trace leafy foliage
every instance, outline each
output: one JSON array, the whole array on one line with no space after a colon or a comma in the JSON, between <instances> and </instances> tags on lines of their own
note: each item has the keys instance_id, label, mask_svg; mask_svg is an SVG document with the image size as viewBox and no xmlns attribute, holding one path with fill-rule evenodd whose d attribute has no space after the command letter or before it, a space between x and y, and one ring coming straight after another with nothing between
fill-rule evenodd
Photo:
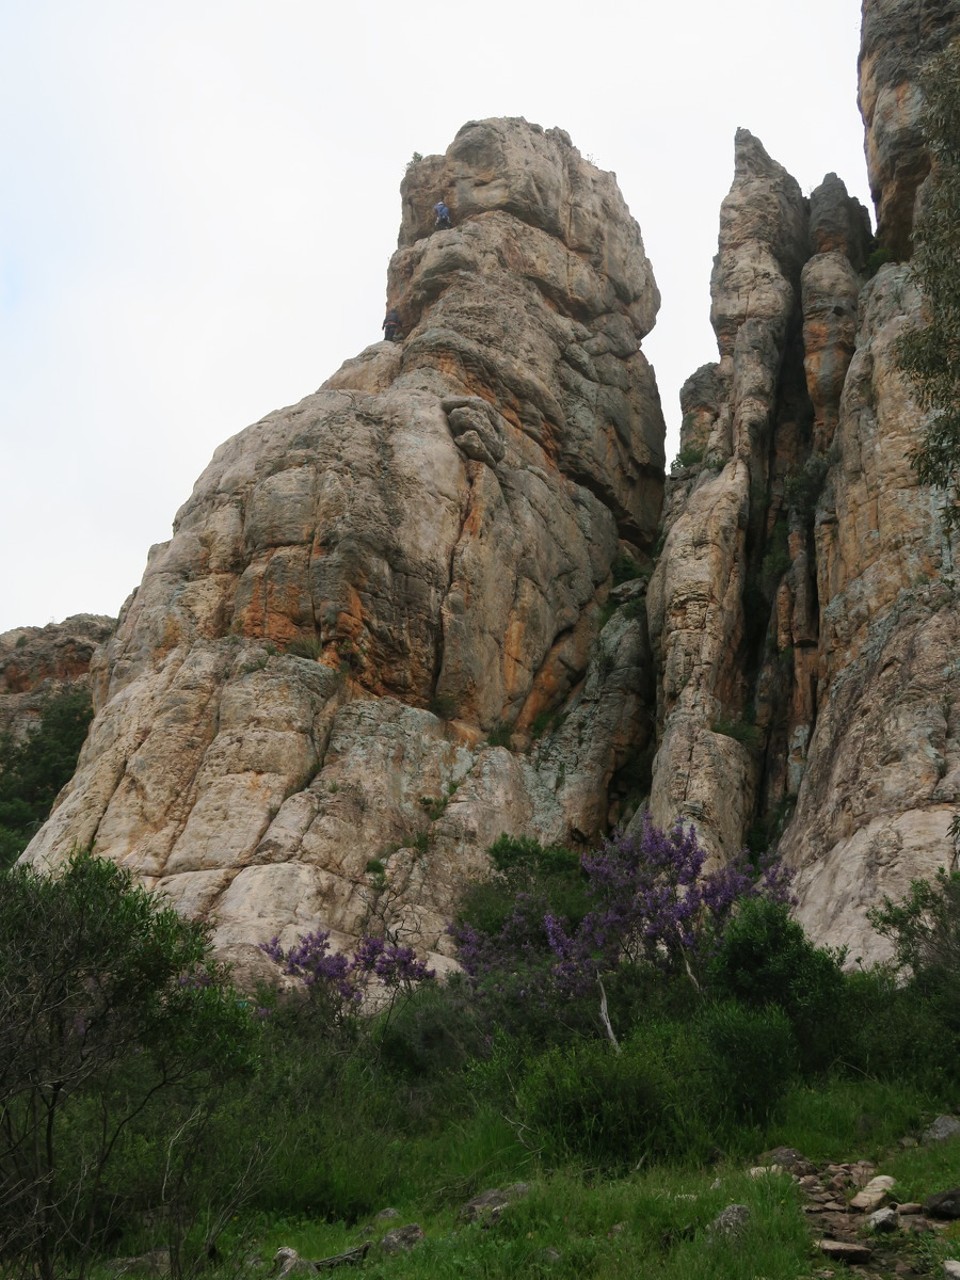
<instances>
[{"instance_id":1,"label":"leafy foliage","mask_svg":"<svg viewBox=\"0 0 960 1280\"><path fill-rule=\"evenodd\" d=\"M328 930L317 930L301 936L295 945L285 952L276 936L259 948L281 968L282 974L298 979L329 1023L342 1023L359 1010L365 995L374 983L382 989L410 991L415 984L434 978L435 974L416 954L411 947L390 942L380 937L364 936L351 956L331 951Z\"/></svg>"},{"instance_id":2,"label":"leafy foliage","mask_svg":"<svg viewBox=\"0 0 960 1280\"><path fill-rule=\"evenodd\" d=\"M956 42L928 67L922 81L925 100L923 126L933 165L932 179L914 230L913 268L925 300L925 324L902 338L899 349L901 365L911 379L921 406L932 414L921 443L911 458L920 481L947 490L947 522L955 526L960 518L960 42Z\"/></svg>"},{"instance_id":3,"label":"leafy foliage","mask_svg":"<svg viewBox=\"0 0 960 1280\"><path fill-rule=\"evenodd\" d=\"M24 867L12 867L0 879L0 1256L21 1271L32 1271L49 1280L63 1254L70 1257L81 1276L120 1190L111 1180L119 1154L145 1116L163 1096L167 1122L173 1122L183 1099L197 1129L213 1107L223 1081L249 1068L252 1030L246 1008L223 984L221 972L211 963L205 929L161 905L116 865L78 853L57 878L43 877ZM171 1149L166 1176L175 1162Z\"/></svg>"},{"instance_id":4,"label":"leafy foliage","mask_svg":"<svg viewBox=\"0 0 960 1280\"><path fill-rule=\"evenodd\" d=\"M830 462L827 454L813 454L808 456L802 465L792 468L785 477L784 488L784 495L789 506L805 520L811 521L829 469Z\"/></svg>"},{"instance_id":5,"label":"leafy foliage","mask_svg":"<svg viewBox=\"0 0 960 1280\"><path fill-rule=\"evenodd\" d=\"M56 796L72 775L92 716L90 693L80 687L49 697L42 705L39 724L21 744L14 743L10 735L0 735L0 868L10 865L25 848L34 833L45 819Z\"/></svg>"},{"instance_id":6,"label":"leafy foliage","mask_svg":"<svg viewBox=\"0 0 960 1280\"><path fill-rule=\"evenodd\" d=\"M816 1071L829 1065L837 1049L843 1005L843 953L815 947L806 937L801 926L790 918L785 903L757 897L744 903L730 923L710 964L709 978L712 990L724 998L733 998L751 1009L778 1006L785 1013L796 1035L801 1064L806 1070Z\"/></svg>"},{"instance_id":7,"label":"leafy foliage","mask_svg":"<svg viewBox=\"0 0 960 1280\"><path fill-rule=\"evenodd\" d=\"M955 995L960 977L960 872L948 873L941 867L934 882L912 881L909 894L897 904L886 897L881 906L870 913L870 921L880 933L894 941L896 968L910 979L905 993L910 1002L909 1020L915 1024L922 1019L931 1035L928 1067L942 1075L950 1075L944 1059L955 1059L960 1049L960 1014Z\"/></svg>"},{"instance_id":8,"label":"leafy foliage","mask_svg":"<svg viewBox=\"0 0 960 1280\"><path fill-rule=\"evenodd\" d=\"M679 824L666 832L657 827L646 812L637 835L620 834L583 859L590 908L574 931L555 916L547 917L546 926L557 961L557 974L573 986L615 967L623 960L641 961L667 972L683 972L699 987L695 972L714 948L730 920L735 903L758 894L784 900L789 894L789 876L777 863L766 867L758 883L745 861L733 862L704 874L707 852L700 844L693 826L685 830Z\"/></svg>"}]
</instances>

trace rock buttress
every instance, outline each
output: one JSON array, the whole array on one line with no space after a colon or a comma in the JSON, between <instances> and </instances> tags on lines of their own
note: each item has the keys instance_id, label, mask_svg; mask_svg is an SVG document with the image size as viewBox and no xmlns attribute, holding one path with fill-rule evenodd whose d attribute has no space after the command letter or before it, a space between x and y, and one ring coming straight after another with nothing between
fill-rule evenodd
<instances>
[{"instance_id":1,"label":"rock buttress","mask_svg":"<svg viewBox=\"0 0 960 1280\"><path fill-rule=\"evenodd\" d=\"M863 0L859 80L859 101L866 131L865 146L869 179L877 215L877 240L897 261L909 258L917 195L931 167L921 131L923 100L919 78L925 65L960 35L960 11L955 0Z\"/></svg>"},{"instance_id":2,"label":"rock buttress","mask_svg":"<svg viewBox=\"0 0 960 1280\"><path fill-rule=\"evenodd\" d=\"M926 423L897 364L897 337L921 318L921 303L907 265L890 263L870 277L871 237L866 213L831 173L807 200L751 137L739 133L734 184L723 208L711 308L721 360L696 372L684 389L680 462L667 490L664 549L647 597L658 682L658 747L651 800L658 821L693 820L718 859L774 847L798 871L799 917L815 942L848 947L850 959L878 960L888 951L867 924L869 907L906 892L911 879L957 864L951 827L960 793L960 756L954 707L960 695L957 606L951 550L941 525L939 494L917 484L909 459ZM920 67L955 28L958 5L878 3L865 5L861 84L881 238L890 247L910 234L914 196L925 171L916 137L896 159L891 104L907 104Z\"/></svg>"},{"instance_id":3,"label":"rock buttress","mask_svg":"<svg viewBox=\"0 0 960 1280\"><path fill-rule=\"evenodd\" d=\"M221 446L176 518L172 540L156 548L98 668L99 707L77 775L26 856L43 866L88 843L166 892L186 911L211 920L219 947L251 957L252 943L326 926L340 943L366 929L389 929L445 951L444 925L465 877L484 866L486 847L505 830L553 840L594 838L609 820L623 766L651 730L646 631L636 606L605 624L615 560L641 565L654 540L662 497L663 425L653 373L639 348L660 303L638 231L612 178L584 161L564 133L511 119L466 124L446 154L414 164L404 182L400 245L389 268L388 303L400 311L405 339L368 348L296 406L272 414ZM453 212L453 229L433 232L431 208L442 194Z\"/></svg>"}]
</instances>

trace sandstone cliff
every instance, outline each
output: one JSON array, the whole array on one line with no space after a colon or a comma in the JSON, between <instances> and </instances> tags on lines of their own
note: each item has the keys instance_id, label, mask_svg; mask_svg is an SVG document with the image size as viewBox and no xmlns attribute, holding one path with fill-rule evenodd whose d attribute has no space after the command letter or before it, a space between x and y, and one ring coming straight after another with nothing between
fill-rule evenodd
<instances>
[{"instance_id":1,"label":"sandstone cliff","mask_svg":"<svg viewBox=\"0 0 960 1280\"><path fill-rule=\"evenodd\" d=\"M899 260L909 256L915 206L919 190L931 167L919 132L922 97L919 80L924 65L960 34L960 12L955 0L864 0L859 67L859 102L866 129L866 153L869 179L877 213L877 236L879 244Z\"/></svg>"},{"instance_id":2,"label":"sandstone cliff","mask_svg":"<svg viewBox=\"0 0 960 1280\"><path fill-rule=\"evenodd\" d=\"M219 946L240 956L261 940L328 926L341 941L365 928L388 928L446 955L444 924L465 878L484 869L486 847L503 831L584 845L649 802L658 821L693 820L717 859L775 846L798 869L799 915L812 936L870 960L884 953L865 921L868 907L956 857L949 831L960 795L958 615L951 558L935 494L917 485L908 458L924 422L896 365L896 337L920 315L907 258L916 204L929 168L917 127L920 70L960 29L958 0L865 0L859 88L879 231L833 173L809 197L748 131L738 132L711 286L719 360L698 370L683 388L681 450L663 496L663 426L654 378L640 348L660 302L639 233L611 176L585 162L564 133L509 119L467 123L446 152L412 164L403 183L400 243L388 270L388 301L401 315L403 342L373 344L297 405L270 415L220 447L94 665L97 714L74 780L26 857L45 867L90 842L213 923ZM434 232L431 206L442 195L453 212L453 229Z\"/></svg>"},{"instance_id":3,"label":"sandstone cliff","mask_svg":"<svg viewBox=\"0 0 960 1280\"><path fill-rule=\"evenodd\" d=\"M779 852L798 869L799 916L812 937L872 961L885 953L866 921L867 909L957 857L949 831L960 793L960 747L953 707L960 692L955 653L958 626L951 553L940 522L937 495L918 486L908 460L924 422L896 365L895 339L919 318L920 302L906 265L891 262L877 270L866 212L847 196L840 179L830 174L809 199L748 133L737 136L734 184L723 206L711 294L720 361L697 372L683 391L682 467L667 490L666 543L648 594L660 709L651 806L660 821L690 817L721 859L747 843L762 849L779 840ZM866 0L860 85L871 180L878 203L880 246L897 257L908 248L918 190L929 168L917 128L917 77L925 61L960 30L959 7Z\"/></svg>"},{"instance_id":4,"label":"sandstone cliff","mask_svg":"<svg viewBox=\"0 0 960 1280\"><path fill-rule=\"evenodd\" d=\"M402 315L404 342L374 344L295 407L272 414L220 447L176 519L172 541L153 550L144 578L94 670L98 712L72 785L26 857L47 866L79 843L121 861L188 911L209 917L226 950L324 925L345 936L378 925L416 935L426 948L445 948L444 926L463 878L482 866L485 848L504 830L562 840L593 839L616 814L624 770L652 732L642 616L610 617L614 564L642 567L655 539L662 497L663 425L655 381L640 348L660 302L638 230L611 176L583 160L564 133L513 119L464 125L446 154L413 165L404 180L401 238L389 270L388 300ZM454 229L433 233L431 207L442 192L453 213Z\"/></svg>"}]
</instances>

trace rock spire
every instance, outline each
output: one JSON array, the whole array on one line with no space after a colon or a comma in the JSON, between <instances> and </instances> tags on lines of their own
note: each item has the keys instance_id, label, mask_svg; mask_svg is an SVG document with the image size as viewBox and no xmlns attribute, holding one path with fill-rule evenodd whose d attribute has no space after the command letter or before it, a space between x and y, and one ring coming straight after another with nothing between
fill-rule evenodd
<instances>
[{"instance_id":1,"label":"rock spire","mask_svg":"<svg viewBox=\"0 0 960 1280\"><path fill-rule=\"evenodd\" d=\"M640 348L660 301L639 233L612 176L584 160L565 134L516 119L470 122L444 154L412 164L405 178L399 247L388 268L388 303L400 312L404 341L377 343L346 364L313 395L264 419L221 446L176 518L172 540L152 550L148 567L95 671L98 712L75 779L26 857L47 867L81 844L128 865L185 910L211 920L220 947L249 958L259 941L325 926L341 938L372 927L416 936L425 949L445 949L444 927L464 876L480 868L488 845L505 830L559 840L594 839L616 812L624 768L652 728L641 621L606 627L615 562L643 566L655 540L662 498L664 429L654 376ZM431 207L442 192L454 217L452 230L434 231Z\"/></svg>"}]
</instances>

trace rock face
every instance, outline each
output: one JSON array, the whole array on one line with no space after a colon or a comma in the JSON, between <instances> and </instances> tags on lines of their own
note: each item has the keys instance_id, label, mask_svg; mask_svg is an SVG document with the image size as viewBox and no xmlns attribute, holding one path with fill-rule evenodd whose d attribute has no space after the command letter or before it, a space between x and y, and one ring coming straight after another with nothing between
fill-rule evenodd
<instances>
[{"instance_id":1,"label":"rock face","mask_svg":"<svg viewBox=\"0 0 960 1280\"><path fill-rule=\"evenodd\" d=\"M924 65L960 34L960 13L954 0L864 0L859 76L859 101L866 128L866 151L869 179L878 217L877 242L897 259L909 258L916 196L930 168L920 129L922 95L919 80Z\"/></svg>"},{"instance_id":2,"label":"rock face","mask_svg":"<svg viewBox=\"0 0 960 1280\"><path fill-rule=\"evenodd\" d=\"M958 0L865 0L859 86L879 231L833 173L808 197L751 133L739 130L710 289L719 360L696 371L682 391L681 451L663 495L663 424L653 375L640 349L660 302L639 233L612 178L584 161L565 134L512 119L467 123L446 153L412 163L403 184L400 241L388 271L388 304L399 312L403 342L373 344L298 405L270 415L220 447L92 668L98 713L72 783L25 857L48 867L80 843L127 864L189 912L209 918L221 949L255 956L254 943L325 926L339 943L368 928L405 935L442 959L449 950L443 927L465 878L483 870L487 846L504 831L582 845L635 816L646 798L659 824L693 821L716 861L775 847L798 872L799 916L812 938L869 961L885 955L866 918L870 906L958 858L950 832L960 796L960 613L937 494L918 486L908 459L925 423L897 366L896 340L922 311L907 262L892 260L875 272L877 243L895 259L907 258L915 206L929 167L918 129L921 70L960 30ZM452 212L453 228L434 231L432 207L442 197ZM662 549L647 587L660 521Z\"/></svg>"},{"instance_id":3,"label":"rock face","mask_svg":"<svg viewBox=\"0 0 960 1280\"><path fill-rule=\"evenodd\" d=\"M888 264L868 279L871 238L865 212L831 174L808 200L748 133L737 134L734 186L723 206L712 290L720 363L697 371L684 390L681 462L666 492L666 544L649 589L650 630L658 679L658 738L651 801L657 820L691 819L721 861L747 843L757 850L773 845L798 870L799 918L816 942L849 947L850 958L878 959L886 954L865 915L885 895L901 897L913 879L957 860L949 830L960 794L960 746L954 709L960 690L956 651L960 618L937 496L918 485L908 459L925 423L897 366L896 338L920 317L920 301L906 265ZM914 196L926 164L917 135L894 142L890 115L876 101L912 102L918 72L958 21L958 6L882 3L865 4L861 91L883 237L909 236Z\"/></svg>"},{"instance_id":4,"label":"rock face","mask_svg":"<svg viewBox=\"0 0 960 1280\"><path fill-rule=\"evenodd\" d=\"M610 600L614 563L641 568L655 539L662 497L663 423L653 374L639 348L660 302L639 233L611 176L584 161L564 133L513 119L466 124L446 154L413 165L404 181L401 238L389 270L389 303L400 311L405 341L376 344L343 366L318 392L223 444L176 518L173 539L152 551L148 568L95 672L98 712L73 782L25 857L47 867L79 842L126 864L189 912L211 919L219 945L238 954L277 933L286 944L308 928L328 927L338 938L381 927L417 937L427 949L445 948L444 925L464 876L482 866L486 847L504 830L572 841L595 838L622 801L624 770L652 732L649 653L636 583ZM453 229L433 232L431 207L442 192L453 213Z\"/></svg>"},{"instance_id":5,"label":"rock face","mask_svg":"<svg viewBox=\"0 0 960 1280\"><path fill-rule=\"evenodd\" d=\"M91 660L98 646L107 641L115 629L116 621L106 617L82 614L71 617L61 623L38 627L17 628L0 634L0 735L9 735L15 743L20 743L38 724L41 708L46 698L65 689L89 685Z\"/></svg>"}]
</instances>

